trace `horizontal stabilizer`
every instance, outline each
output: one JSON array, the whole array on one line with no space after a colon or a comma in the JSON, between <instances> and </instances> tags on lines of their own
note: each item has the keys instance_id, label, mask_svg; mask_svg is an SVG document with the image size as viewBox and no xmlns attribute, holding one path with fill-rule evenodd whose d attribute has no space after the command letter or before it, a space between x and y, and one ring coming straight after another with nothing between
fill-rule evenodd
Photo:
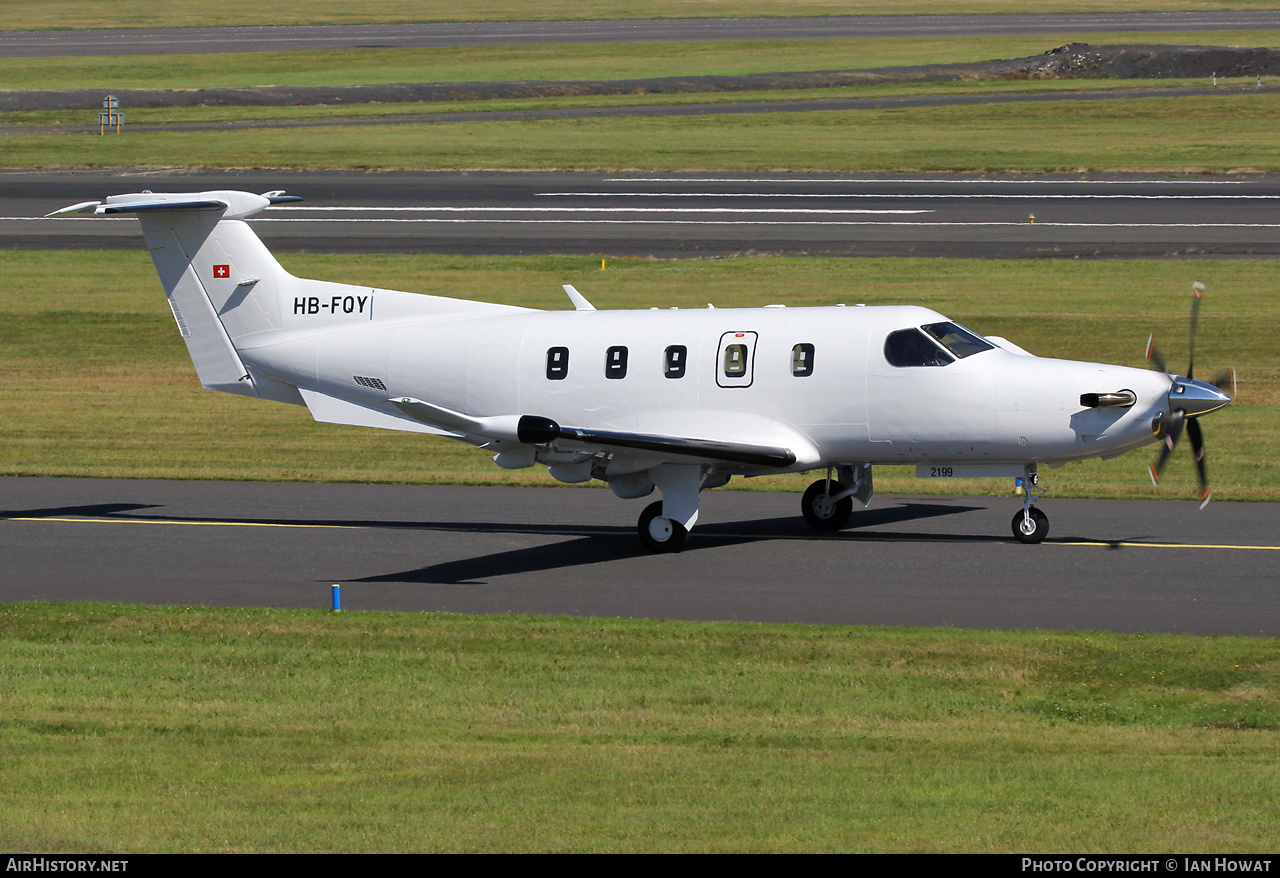
<instances>
[{"instance_id":1,"label":"horizontal stabilizer","mask_svg":"<svg viewBox=\"0 0 1280 878\"><path fill-rule=\"evenodd\" d=\"M199 200L177 202L157 201L116 205L99 202L88 202L57 211L47 215L51 217L66 215L111 215L168 210L222 211L229 205L221 201Z\"/></svg>"},{"instance_id":2,"label":"horizontal stabilizer","mask_svg":"<svg viewBox=\"0 0 1280 878\"><path fill-rule=\"evenodd\" d=\"M220 190L197 193L156 193L146 192L112 196L103 201L84 202L52 212L46 217L81 216L103 216L181 211L194 212L216 211L222 213L224 219L242 219L257 213L273 204L300 201L301 197L285 196L281 190L260 195L232 190Z\"/></svg>"}]
</instances>

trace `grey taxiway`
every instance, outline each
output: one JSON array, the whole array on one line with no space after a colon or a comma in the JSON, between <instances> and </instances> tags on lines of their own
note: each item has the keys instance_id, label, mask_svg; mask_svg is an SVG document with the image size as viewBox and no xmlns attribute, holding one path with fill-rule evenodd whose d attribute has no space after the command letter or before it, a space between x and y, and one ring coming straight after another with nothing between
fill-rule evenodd
<instances>
[{"instance_id":1,"label":"grey taxiway","mask_svg":"<svg viewBox=\"0 0 1280 878\"><path fill-rule=\"evenodd\" d=\"M0 478L0 541L6 559L0 601L75 600L326 608L332 584L340 584L344 608L475 613L524 613L832 624L1066 629L1280 636L1280 591L1276 585L1280 504L1212 503L1201 513L1194 502L1045 499L1052 530L1043 545L1021 546L1009 534L1009 520L1020 503L1015 497L879 496L840 534L815 534L800 520L797 495L716 491L704 497L702 518L684 553L652 556L640 547L632 524L642 501L622 502L604 490L184 482L78 479Z\"/></svg>"}]
</instances>

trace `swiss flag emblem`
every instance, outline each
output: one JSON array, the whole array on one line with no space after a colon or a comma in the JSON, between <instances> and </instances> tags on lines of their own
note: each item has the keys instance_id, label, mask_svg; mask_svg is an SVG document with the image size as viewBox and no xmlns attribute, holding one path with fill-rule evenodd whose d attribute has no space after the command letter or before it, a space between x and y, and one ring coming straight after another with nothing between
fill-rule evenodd
<instances>
[{"instance_id":1,"label":"swiss flag emblem","mask_svg":"<svg viewBox=\"0 0 1280 878\"><path fill-rule=\"evenodd\" d=\"M213 273L215 278L229 278L230 272L229 264L213 265Z\"/></svg>"}]
</instances>

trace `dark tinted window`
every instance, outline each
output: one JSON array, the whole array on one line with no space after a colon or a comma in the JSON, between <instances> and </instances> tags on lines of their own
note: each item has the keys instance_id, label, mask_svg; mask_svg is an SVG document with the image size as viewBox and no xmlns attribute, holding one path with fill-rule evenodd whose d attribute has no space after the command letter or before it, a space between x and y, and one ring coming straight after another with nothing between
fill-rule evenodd
<instances>
[{"instance_id":1,"label":"dark tinted window","mask_svg":"<svg viewBox=\"0 0 1280 878\"><path fill-rule=\"evenodd\" d=\"M740 343L727 345L724 349L724 376L732 378L740 377L746 374L748 345Z\"/></svg>"},{"instance_id":2,"label":"dark tinted window","mask_svg":"<svg viewBox=\"0 0 1280 878\"><path fill-rule=\"evenodd\" d=\"M797 377L805 377L811 375L813 371L814 344L802 343L794 346L792 350L792 374Z\"/></svg>"},{"instance_id":3,"label":"dark tinted window","mask_svg":"<svg viewBox=\"0 0 1280 878\"><path fill-rule=\"evenodd\" d=\"M569 353L567 347L552 347L547 351L546 372L546 378L553 380L559 380L567 377Z\"/></svg>"},{"instance_id":4,"label":"dark tinted window","mask_svg":"<svg viewBox=\"0 0 1280 878\"><path fill-rule=\"evenodd\" d=\"M607 349L605 371L606 378L613 379L620 379L625 377L627 370L628 349L624 346L614 346Z\"/></svg>"},{"instance_id":5,"label":"dark tinted window","mask_svg":"<svg viewBox=\"0 0 1280 878\"><path fill-rule=\"evenodd\" d=\"M673 345L666 347L664 355L664 374L666 378L678 379L683 377L685 373L685 366L687 355L687 348L683 345Z\"/></svg>"},{"instance_id":6,"label":"dark tinted window","mask_svg":"<svg viewBox=\"0 0 1280 878\"><path fill-rule=\"evenodd\" d=\"M955 360L915 328L893 332L887 337L884 348L884 355L889 364L898 367L933 366L945 366Z\"/></svg>"}]
</instances>

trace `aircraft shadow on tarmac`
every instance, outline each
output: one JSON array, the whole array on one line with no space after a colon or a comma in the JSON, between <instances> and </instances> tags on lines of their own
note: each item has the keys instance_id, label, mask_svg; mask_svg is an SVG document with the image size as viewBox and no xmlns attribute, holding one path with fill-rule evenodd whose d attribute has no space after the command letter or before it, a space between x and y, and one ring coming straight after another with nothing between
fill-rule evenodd
<instances>
[{"instance_id":1,"label":"aircraft shadow on tarmac","mask_svg":"<svg viewBox=\"0 0 1280 878\"><path fill-rule=\"evenodd\" d=\"M112 517L139 518L139 516L122 516L121 513L130 513L145 509L161 508L158 504L122 503L105 503L101 504L38 508L18 510L0 510L0 520L16 518L60 518L69 517L92 518L108 518Z\"/></svg>"},{"instance_id":2,"label":"aircraft shadow on tarmac","mask_svg":"<svg viewBox=\"0 0 1280 878\"><path fill-rule=\"evenodd\" d=\"M571 541L540 545L487 555L452 560L420 568L348 580L363 583L484 584L492 578L632 559L661 563L673 556L652 554L641 546L632 528L604 528L590 527L591 533ZM987 535L949 535L925 533L858 533L858 529L982 510L976 506L907 503L886 509L869 510L855 515L849 526L840 533L814 533L796 517L763 519L700 525L682 553L687 553L736 544L777 540L797 540L867 542L1006 542L1004 538ZM572 534L582 528L536 528L490 525L468 529L491 531Z\"/></svg>"},{"instance_id":3,"label":"aircraft shadow on tarmac","mask_svg":"<svg viewBox=\"0 0 1280 878\"><path fill-rule=\"evenodd\" d=\"M668 556L651 554L640 545L633 527L625 526L485 522L286 518L206 517L137 513L164 508L161 504L109 503L0 511L0 518L102 518L126 521L252 525L309 526L470 533L523 534L534 536L563 536L569 540L442 562L423 567L345 580L366 583L483 584L493 578L641 558L643 563L671 563ZM697 552L739 544L775 541L914 543L1009 543L1010 537L995 533L969 534L887 531L878 528L986 510L983 506L933 502L904 502L888 507L858 511L843 531L823 534L811 530L796 516L701 524L683 552Z\"/></svg>"}]
</instances>

